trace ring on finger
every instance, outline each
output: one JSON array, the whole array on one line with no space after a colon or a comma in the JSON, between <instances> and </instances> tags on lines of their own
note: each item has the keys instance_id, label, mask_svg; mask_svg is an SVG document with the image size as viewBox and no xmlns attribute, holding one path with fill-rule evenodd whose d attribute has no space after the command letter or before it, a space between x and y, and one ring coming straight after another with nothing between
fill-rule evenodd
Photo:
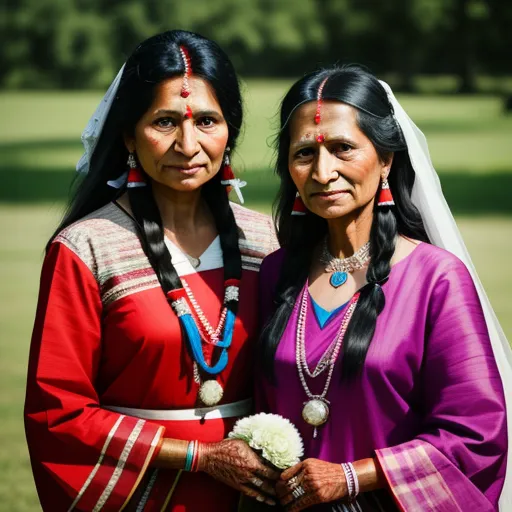
<instances>
[{"instance_id":1,"label":"ring on finger","mask_svg":"<svg viewBox=\"0 0 512 512\"><path fill-rule=\"evenodd\" d=\"M287 485L292 489L296 488L299 484L299 481L298 476L295 476L293 477L287 481Z\"/></svg>"},{"instance_id":2,"label":"ring on finger","mask_svg":"<svg viewBox=\"0 0 512 512\"><path fill-rule=\"evenodd\" d=\"M257 487L261 487L263 484L263 480L262 480L259 478L255 477L250 480L250 481L253 485Z\"/></svg>"},{"instance_id":3,"label":"ring on finger","mask_svg":"<svg viewBox=\"0 0 512 512\"><path fill-rule=\"evenodd\" d=\"M296 485L296 486L292 491L292 496L296 499L297 499L305 495L306 494L304 488L300 485Z\"/></svg>"}]
</instances>

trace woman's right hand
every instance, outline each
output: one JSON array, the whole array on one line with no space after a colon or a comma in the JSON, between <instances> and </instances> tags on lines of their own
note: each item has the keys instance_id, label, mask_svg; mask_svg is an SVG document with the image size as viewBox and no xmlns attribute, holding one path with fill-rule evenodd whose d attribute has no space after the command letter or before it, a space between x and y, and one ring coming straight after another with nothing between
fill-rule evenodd
<instances>
[{"instance_id":1,"label":"woman's right hand","mask_svg":"<svg viewBox=\"0 0 512 512\"><path fill-rule=\"evenodd\" d=\"M198 469L207 473L224 484L228 485L257 500L272 505L277 504L271 496L275 496L275 482L280 478L280 473L265 465L260 458L244 441L227 439L216 443L201 443Z\"/></svg>"}]
</instances>

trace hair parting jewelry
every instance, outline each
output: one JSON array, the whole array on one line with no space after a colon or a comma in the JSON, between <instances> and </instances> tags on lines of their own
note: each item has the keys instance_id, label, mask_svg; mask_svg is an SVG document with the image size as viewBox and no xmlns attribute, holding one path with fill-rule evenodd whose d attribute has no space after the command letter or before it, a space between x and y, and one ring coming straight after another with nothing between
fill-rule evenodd
<instances>
[{"instance_id":1,"label":"hair parting jewelry","mask_svg":"<svg viewBox=\"0 0 512 512\"><path fill-rule=\"evenodd\" d=\"M183 78L183 83L181 91L181 97L186 98L190 95L190 88L188 80L192 72L191 61L189 52L185 46L180 46L179 48L180 52L183 62L185 70Z\"/></svg>"},{"instance_id":2,"label":"hair parting jewelry","mask_svg":"<svg viewBox=\"0 0 512 512\"><path fill-rule=\"evenodd\" d=\"M321 116L322 96L323 90L327 81L329 77L326 77L320 84L317 94L317 106L315 115L314 120L316 124L320 124L321 120Z\"/></svg>"}]
</instances>

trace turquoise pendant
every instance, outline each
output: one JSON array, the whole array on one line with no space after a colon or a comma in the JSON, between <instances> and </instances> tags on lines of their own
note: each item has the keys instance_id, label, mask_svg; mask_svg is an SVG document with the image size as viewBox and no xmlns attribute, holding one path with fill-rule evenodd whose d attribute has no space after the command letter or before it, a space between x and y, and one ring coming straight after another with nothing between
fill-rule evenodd
<instances>
[{"instance_id":1,"label":"turquoise pendant","mask_svg":"<svg viewBox=\"0 0 512 512\"><path fill-rule=\"evenodd\" d=\"M332 274L330 280L330 284L335 288L337 288L344 284L347 280L348 276L347 272L343 272L337 271Z\"/></svg>"}]
</instances>

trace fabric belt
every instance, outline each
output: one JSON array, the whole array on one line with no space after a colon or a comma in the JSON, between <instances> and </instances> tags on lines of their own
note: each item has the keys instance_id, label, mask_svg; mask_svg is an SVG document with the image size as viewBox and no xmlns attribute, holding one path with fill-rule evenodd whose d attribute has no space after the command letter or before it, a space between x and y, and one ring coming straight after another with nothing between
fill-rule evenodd
<instances>
[{"instance_id":1,"label":"fabric belt","mask_svg":"<svg viewBox=\"0 0 512 512\"><path fill-rule=\"evenodd\" d=\"M157 410L141 409L102 405L104 409L143 419L166 421L180 421L217 419L246 416L252 412L253 408L253 399L246 399L237 402L205 408L170 410Z\"/></svg>"}]
</instances>

